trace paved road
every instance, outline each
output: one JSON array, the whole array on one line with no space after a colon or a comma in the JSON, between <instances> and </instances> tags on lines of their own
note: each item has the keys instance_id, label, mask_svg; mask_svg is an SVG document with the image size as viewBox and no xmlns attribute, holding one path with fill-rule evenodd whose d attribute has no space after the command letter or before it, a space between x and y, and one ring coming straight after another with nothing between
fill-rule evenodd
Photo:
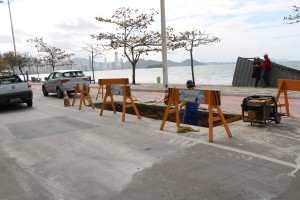
<instances>
[{"instance_id":1,"label":"paved road","mask_svg":"<svg viewBox=\"0 0 300 200\"><path fill-rule=\"evenodd\" d=\"M232 139L227 136L223 127L214 128L214 143L208 143L208 129L201 127L200 132L192 132L185 134L177 134L174 123L167 122L163 132L159 130L161 121L144 118L138 120L136 116L126 115L126 122L121 122L121 113L114 114L109 111L104 111L103 116L99 116L99 110L84 106L80 112L77 107L63 107L63 99L58 99L53 95L44 98L39 88L34 87L34 104L32 108L27 108L25 104L8 108L0 106L0 199L8 200L120 200L161 199L165 200L234 199L299 199L300 137L300 129L299 118L283 118L281 124L270 123L263 126L254 126L240 121L230 124L230 129L233 135Z\"/></svg>"}]
</instances>

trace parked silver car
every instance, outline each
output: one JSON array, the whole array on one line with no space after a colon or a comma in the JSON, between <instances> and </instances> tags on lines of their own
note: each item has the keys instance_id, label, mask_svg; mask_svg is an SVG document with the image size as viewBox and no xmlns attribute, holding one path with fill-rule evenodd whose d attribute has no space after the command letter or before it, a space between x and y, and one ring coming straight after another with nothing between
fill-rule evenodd
<instances>
[{"instance_id":1,"label":"parked silver car","mask_svg":"<svg viewBox=\"0 0 300 200\"><path fill-rule=\"evenodd\" d=\"M62 98L64 89L66 89L67 94L68 93L74 93L75 91L75 87L77 83L81 86L80 87L84 84L89 88L89 77L84 74L81 70L59 70L52 72L49 76L45 78L45 81L42 86L43 95L48 97L48 93L56 93L59 98Z\"/></svg>"}]
</instances>

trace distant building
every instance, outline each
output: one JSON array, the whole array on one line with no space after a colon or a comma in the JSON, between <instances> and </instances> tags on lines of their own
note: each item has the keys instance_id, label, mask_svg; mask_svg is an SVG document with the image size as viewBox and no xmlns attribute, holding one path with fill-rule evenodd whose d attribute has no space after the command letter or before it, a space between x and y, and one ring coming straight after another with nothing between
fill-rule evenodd
<instances>
[{"instance_id":1,"label":"distant building","mask_svg":"<svg viewBox=\"0 0 300 200\"><path fill-rule=\"evenodd\" d=\"M123 58L120 58L120 68L123 69L124 69L124 63Z\"/></svg>"},{"instance_id":2,"label":"distant building","mask_svg":"<svg viewBox=\"0 0 300 200\"><path fill-rule=\"evenodd\" d=\"M107 61L105 56L104 59L104 69L107 69Z\"/></svg>"},{"instance_id":3,"label":"distant building","mask_svg":"<svg viewBox=\"0 0 300 200\"><path fill-rule=\"evenodd\" d=\"M114 69L119 69L120 67L119 68L119 63L118 52L115 52L115 56Z\"/></svg>"}]
</instances>

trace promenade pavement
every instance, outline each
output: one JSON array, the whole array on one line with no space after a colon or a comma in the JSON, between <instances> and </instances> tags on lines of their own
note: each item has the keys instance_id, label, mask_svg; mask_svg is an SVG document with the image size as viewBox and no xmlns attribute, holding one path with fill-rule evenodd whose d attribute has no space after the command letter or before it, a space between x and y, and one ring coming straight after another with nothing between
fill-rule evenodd
<instances>
[{"instance_id":1,"label":"promenade pavement","mask_svg":"<svg viewBox=\"0 0 300 200\"><path fill-rule=\"evenodd\" d=\"M235 114L241 114L241 105L244 98L250 96L254 95L269 96L277 96L278 88L244 87L237 87L229 85L197 85L195 89L206 90L217 90L221 92L221 105L222 111ZM144 83L142 84L130 84L133 98L140 103L163 104L163 100L165 95L166 88L161 84ZM295 117L300 118L300 92L294 91L288 91L289 104L290 112L291 116ZM91 84L91 95L96 97L98 90L98 84ZM174 87L179 88L185 88L185 85L175 84L170 84L169 86L170 88ZM35 88L41 89L41 83L32 83ZM284 104L283 94L281 94L279 100L279 104ZM279 108L279 113L286 113L285 107ZM115 100L121 100L121 97L115 96ZM100 96L98 102L102 102Z\"/></svg>"},{"instance_id":2,"label":"promenade pavement","mask_svg":"<svg viewBox=\"0 0 300 200\"><path fill-rule=\"evenodd\" d=\"M217 90L221 92L221 107L223 111L236 114L241 114L241 105L244 98L250 96L254 95L269 96L277 96L278 88L244 87L236 87L229 85L197 85L195 89L206 90ZM151 84L148 83L144 84L140 84L130 85L133 97L138 101L142 103L157 103L162 102L165 94L165 87L161 84ZM291 116L300 117L300 92L292 91L288 91L289 103ZM95 84L91 84L92 92L95 95L98 91L98 86ZM172 84L168 87L185 88L186 85ZM278 102L284 104L283 94L282 93ZM284 113L286 112L284 106L281 110L279 107L279 112Z\"/></svg>"}]
</instances>

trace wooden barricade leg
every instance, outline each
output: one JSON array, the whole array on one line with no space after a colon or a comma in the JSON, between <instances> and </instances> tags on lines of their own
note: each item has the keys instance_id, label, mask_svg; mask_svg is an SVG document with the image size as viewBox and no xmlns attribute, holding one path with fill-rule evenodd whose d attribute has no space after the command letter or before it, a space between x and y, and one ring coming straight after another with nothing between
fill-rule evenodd
<instances>
[{"instance_id":1,"label":"wooden barricade leg","mask_svg":"<svg viewBox=\"0 0 300 200\"><path fill-rule=\"evenodd\" d=\"M89 91L86 85L83 85L80 93L80 100L79 109L80 111L82 107L82 103L83 101L84 105L86 105L85 101L86 99L89 103L90 102L91 105L94 110L95 107L90 96Z\"/></svg>"},{"instance_id":2,"label":"wooden barricade leg","mask_svg":"<svg viewBox=\"0 0 300 200\"><path fill-rule=\"evenodd\" d=\"M85 85L83 85L81 90L80 93L80 98L79 109L80 111L82 107L82 103L83 101L85 106L86 105L85 103L85 99L84 95L85 97L84 87L83 86Z\"/></svg>"},{"instance_id":3,"label":"wooden barricade leg","mask_svg":"<svg viewBox=\"0 0 300 200\"><path fill-rule=\"evenodd\" d=\"M175 108L174 112L175 110L176 122L178 129L180 126L179 111L178 105L178 101L175 101Z\"/></svg>"},{"instance_id":4,"label":"wooden barricade leg","mask_svg":"<svg viewBox=\"0 0 300 200\"><path fill-rule=\"evenodd\" d=\"M139 119L143 118L141 117L137 108L131 95L129 97L133 107L138 119Z\"/></svg>"},{"instance_id":5,"label":"wooden barricade leg","mask_svg":"<svg viewBox=\"0 0 300 200\"><path fill-rule=\"evenodd\" d=\"M125 120L125 116L127 104L126 101L127 97L125 96L128 96L124 94L123 99L122 114L122 122L126 121Z\"/></svg>"},{"instance_id":6,"label":"wooden barricade leg","mask_svg":"<svg viewBox=\"0 0 300 200\"><path fill-rule=\"evenodd\" d=\"M96 99L97 101L99 95L100 93L103 100L103 93L104 95L103 90L103 85L100 85L97 93Z\"/></svg>"},{"instance_id":7,"label":"wooden barricade leg","mask_svg":"<svg viewBox=\"0 0 300 200\"><path fill-rule=\"evenodd\" d=\"M85 99L87 99L91 105L94 110L95 107L93 101L92 103L92 98L91 98L89 89L86 87L85 91L86 93Z\"/></svg>"},{"instance_id":8,"label":"wooden barricade leg","mask_svg":"<svg viewBox=\"0 0 300 200\"><path fill-rule=\"evenodd\" d=\"M83 101L85 106L84 95L83 84L80 92L80 97L79 106L79 110L81 110L82 104Z\"/></svg>"},{"instance_id":9,"label":"wooden barricade leg","mask_svg":"<svg viewBox=\"0 0 300 200\"><path fill-rule=\"evenodd\" d=\"M278 101L280 96L283 91L283 87L284 81L282 80L278 80L278 90L277 94L275 98L276 101Z\"/></svg>"},{"instance_id":10,"label":"wooden barricade leg","mask_svg":"<svg viewBox=\"0 0 300 200\"><path fill-rule=\"evenodd\" d=\"M111 87L110 85L106 85L106 93L105 93L103 102L101 108L100 112L100 116L102 116L104 108L105 108L105 104L107 103L111 103L112 104L113 112L116 113L116 109L112 93L111 92ZM107 102L107 99L108 95L110 98L112 100Z\"/></svg>"},{"instance_id":11,"label":"wooden barricade leg","mask_svg":"<svg viewBox=\"0 0 300 200\"><path fill-rule=\"evenodd\" d=\"M83 95L83 90L81 90L80 96L79 109L80 111L82 107L82 103L84 100L82 98L82 97L84 94ZM85 105L85 102L84 103Z\"/></svg>"},{"instance_id":12,"label":"wooden barricade leg","mask_svg":"<svg viewBox=\"0 0 300 200\"><path fill-rule=\"evenodd\" d=\"M77 94L81 92L80 91L79 85L78 83L75 87L75 91L72 103L72 107L73 106L75 105L76 97L77 99Z\"/></svg>"},{"instance_id":13,"label":"wooden barricade leg","mask_svg":"<svg viewBox=\"0 0 300 200\"><path fill-rule=\"evenodd\" d=\"M214 127L213 122L216 121L221 120L224 127L228 136L228 137L232 137L231 131L230 130L228 126L224 116L221 110L220 106L216 105L209 105L208 108L209 112L209 116L208 120L209 124L209 142L213 142L213 129ZM218 116L213 117L213 109L216 108L218 112Z\"/></svg>"},{"instance_id":14,"label":"wooden barricade leg","mask_svg":"<svg viewBox=\"0 0 300 200\"><path fill-rule=\"evenodd\" d=\"M285 90L284 93L285 104L286 110L286 114L289 118L290 116L289 106L288 97L287 90Z\"/></svg>"},{"instance_id":15,"label":"wooden barricade leg","mask_svg":"<svg viewBox=\"0 0 300 200\"><path fill-rule=\"evenodd\" d=\"M170 113L171 104L172 104L171 100L169 99L168 103L164 116L162 123L160 127L160 130L163 130L164 126L168 116Z\"/></svg>"},{"instance_id":16,"label":"wooden barricade leg","mask_svg":"<svg viewBox=\"0 0 300 200\"><path fill-rule=\"evenodd\" d=\"M216 106L218 112L222 122L224 126L227 133L228 137L232 137L231 131L230 130L227 124L227 121L226 121L224 116L221 110L220 106Z\"/></svg>"},{"instance_id":17,"label":"wooden barricade leg","mask_svg":"<svg viewBox=\"0 0 300 200\"><path fill-rule=\"evenodd\" d=\"M98 115L102 116L103 112L106 102L108 96L107 92L104 97L104 100L103 100L100 112L100 114Z\"/></svg>"},{"instance_id":18,"label":"wooden barricade leg","mask_svg":"<svg viewBox=\"0 0 300 200\"><path fill-rule=\"evenodd\" d=\"M213 122L216 121L221 120L224 126L227 133L228 137L232 137L232 135L230 131L224 116L221 110L220 105L221 105L220 92L216 91L209 91L208 94L208 106L209 116L208 120L209 124L209 142L213 142L213 126L214 128ZM216 108L218 113L218 116L213 117L213 109Z\"/></svg>"},{"instance_id":19,"label":"wooden barricade leg","mask_svg":"<svg viewBox=\"0 0 300 200\"><path fill-rule=\"evenodd\" d=\"M130 87L128 86L124 86L123 89L123 95L124 93L123 99L122 116L122 122L126 121L125 120L126 108L133 107L134 110L138 119L141 119L141 117L135 104L133 99L131 95ZM127 104L127 99L129 98L131 103L129 104Z\"/></svg>"},{"instance_id":20,"label":"wooden barricade leg","mask_svg":"<svg viewBox=\"0 0 300 200\"><path fill-rule=\"evenodd\" d=\"M288 99L288 95L287 91L285 87L285 80L278 80L278 92L275 98L276 101L278 101L281 94L282 92L284 95L284 103L277 106L281 107L285 107L286 111L286 115L289 117L290 117L289 104Z\"/></svg>"},{"instance_id":21,"label":"wooden barricade leg","mask_svg":"<svg viewBox=\"0 0 300 200\"><path fill-rule=\"evenodd\" d=\"M176 117L176 123L177 127L180 127L179 115L178 106L179 94L179 90L175 88L171 88L171 96L170 94L167 106L162 123L160 127L160 130L163 130L165 123L169 114L174 113L175 113ZM174 105L175 107L175 109L171 110L171 105Z\"/></svg>"},{"instance_id":22,"label":"wooden barricade leg","mask_svg":"<svg viewBox=\"0 0 300 200\"><path fill-rule=\"evenodd\" d=\"M276 97L276 101L278 101L280 94L283 93L284 98L284 102L282 105L280 102L279 106L277 103L278 107L285 107L286 112L286 116L290 117L289 105L288 96L287 90L280 90L282 91L278 91L278 93Z\"/></svg>"},{"instance_id":23,"label":"wooden barricade leg","mask_svg":"<svg viewBox=\"0 0 300 200\"><path fill-rule=\"evenodd\" d=\"M210 105L208 106L209 116L208 120L209 124L209 142L213 142L213 110L212 105Z\"/></svg>"}]
</instances>

